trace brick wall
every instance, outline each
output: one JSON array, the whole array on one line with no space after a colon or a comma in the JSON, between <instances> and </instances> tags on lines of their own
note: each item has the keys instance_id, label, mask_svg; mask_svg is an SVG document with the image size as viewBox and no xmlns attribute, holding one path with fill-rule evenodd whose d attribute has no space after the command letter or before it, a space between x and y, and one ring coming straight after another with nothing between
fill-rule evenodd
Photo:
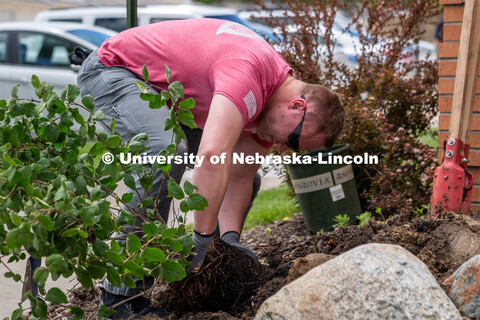
<instances>
[{"instance_id":1,"label":"brick wall","mask_svg":"<svg viewBox=\"0 0 480 320\"><path fill-rule=\"evenodd\" d=\"M440 4L443 5L444 29L443 43L440 43L438 52L439 62L438 66L439 78L438 88L439 90L439 138L440 149L439 153L440 159L443 159L443 143L447 138L449 130L449 125L453 96L454 85L458 54L464 7L464 0L440 0ZM469 169L474 175L474 184L471 208L473 212L480 211L480 76L477 80L475 103L469 138L470 145L469 164ZM480 68L476 71L480 75Z\"/></svg>"}]
</instances>

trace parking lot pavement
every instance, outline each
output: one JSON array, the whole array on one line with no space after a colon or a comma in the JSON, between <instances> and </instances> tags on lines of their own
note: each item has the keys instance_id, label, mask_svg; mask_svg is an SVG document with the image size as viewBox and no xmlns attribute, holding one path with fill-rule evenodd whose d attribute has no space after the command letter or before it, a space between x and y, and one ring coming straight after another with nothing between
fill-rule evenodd
<instances>
[{"instance_id":1,"label":"parking lot pavement","mask_svg":"<svg viewBox=\"0 0 480 320\"><path fill-rule=\"evenodd\" d=\"M16 309L21 297L22 291L22 283L20 282L16 283L10 278L8 279L3 276L8 271L5 266L0 264L0 288L3 288L0 291L0 319L10 316L12 312ZM49 279L46 286L47 290L53 287L57 287L65 291L70 289L78 283L73 276L69 279L61 278L54 282ZM281 184L281 179L271 171L262 178L261 190L277 187ZM22 275L22 282L25 271L26 261L21 261L23 262L7 264L12 272ZM185 216L187 223L193 223L193 215L190 213ZM184 176L184 180L190 180L192 176L192 171L188 170ZM179 213L179 201L175 201L173 206ZM119 186L118 192L121 193L126 189L125 186ZM29 307L29 302L27 301L23 303L23 307ZM171 217L168 224L172 223L172 219ZM172 208L170 217L174 216L172 215L173 209ZM181 184L183 187L183 180ZM9 259L5 259L6 262Z\"/></svg>"}]
</instances>

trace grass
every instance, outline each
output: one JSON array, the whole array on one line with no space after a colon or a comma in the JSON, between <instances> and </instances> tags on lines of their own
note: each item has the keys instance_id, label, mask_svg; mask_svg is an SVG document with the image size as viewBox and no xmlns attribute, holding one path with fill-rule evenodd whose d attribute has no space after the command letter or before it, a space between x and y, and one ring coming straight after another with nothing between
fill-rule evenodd
<instances>
[{"instance_id":1,"label":"grass","mask_svg":"<svg viewBox=\"0 0 480 320\"><path fill-rule=\"evenodd\" d=\"M292 200L288 198L285 194L288 190L287 186L282 184L281 187L260 191L257 196L246 220L244 230L250 229L258 225L265 225L273 221L284 219L287 219L291 216L300 211L300 209L296 207Z\"/></svg>"}]
</instances>

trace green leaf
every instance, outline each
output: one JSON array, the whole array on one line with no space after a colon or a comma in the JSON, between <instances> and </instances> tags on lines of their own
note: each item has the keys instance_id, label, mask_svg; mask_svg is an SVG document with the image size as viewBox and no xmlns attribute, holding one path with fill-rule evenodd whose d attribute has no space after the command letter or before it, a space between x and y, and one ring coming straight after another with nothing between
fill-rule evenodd
<instances>
[{"instance_id":1,"label":"green leaf","mask_svg":"<svg viewBox=\"0 0 480 320\"><path fill-rule=\"evenodd\" d=\"M48 301L54 304L57 304L68 303L68 300L65 294L59 289L55 287L49 290L45 298Z\"/></svg>"},{"instance_id":2,"label":"green leaf","mask_svg":"<svg viewBox=\"0 0 480 320\"><path fill-rule=\"evenodd\" d=\"M184 183L184 189L185 193L189 196L193 193L196 188L197 187L192 184L187 180Z\"/></svg>"},{"instance_id":3,"label":"green leaf","mask_svg":"<svg viewBox=\"0 0 480 320\"><path fill-rule=\"evenodd\" d=\"M123 182L124 180L125 185L129 188L133 190L136 190L136 187L135 180L132 175L128 174L127 173L124 177Z\"/></svg>"},{"instance_id":4,"label":"green leaf","mask_svg":"<svg viewBox=\"0 0 480 320\"><path fill-rule=\"evenodd\" d=\"M146 88L144 83L140 81L136 80L138 81L135 81L135 84L140 91L145 94L148 94L149 92L147 88Z\"/></svg>"},{"instance_id":5,"label":"green leaf","mask_svg":"<svg viewBox=\"0 0 480 320\"><path fill-rule=\"evenodd\" d=\"M202 210L206 207L208 206L208 202L206 198L197 193L195 193L191 195L190 194L189 199L192 203L194 207L192 208L195 210Z\"/></svg>"},{"instance_id":6,"label":"green leaf","mask_svg":"<svg viewBox=\"0 0 480 320\"><path fill-rule=\"evenodd\" d=\"M178 118L181 123L182 124L187 126L193 129L196 128L196 125L194 121L194 117L192 113L188 110L181 109L178 113Z\"/></svg>"},{"instance_id":7,"label":"green leaf","mask_svg":"<svg viewBox=\"0 0 480 320\"><path fill-rule=\"evenodd\" d=\"M57 124L54 123L49 125L45 128L45 132L44 136L47 141L55 143L58 139L60 135L60 131Z\"/></svg>"},{"instance_id":8,"label":"green leaf","mask_svg":"<svg viewBox=\"0 0 480 320\"><path fill-rule=\"evenodd\" d=\"M154 95L154 99L153 100L149 102L149 108L152 109L159 109L165 106L166 104L166 100L162 99L162 96L157 94L158 95Z\"/></svg>"},{"instance_id":9,"label":"green leaf","mask_svg":"<svg viewBox=\"0 0 480 320\"><path fill-rule=\"evenodd\" d=\"M78 86L77 85L69 84L68 85L64 90L66 90L66 98L71 101L73 101L79 96L80 92L80 90ZM63 97L63 94L62 95Z\"/></svg>"},{"instance_id":10,"label":"green leaf","mask_svg":"<svg viewBox=\"0 0 480 320\"><path fill-rule=\"evenodd\" d=\"M120 213L119 217L117 222L119 225L130 224L130 225L134 223L134 219L133 215L129 212L125 210L121 210Z\"/></svg>"},{"instance_id":11,"label":"green leaf","mask_svg":"<svg viewBox=\"0 0 480 320\"><path fill-rule=\"evenodd\" d=\"M162 238L166 239L169 238L170 238L176 234L177 230L176 228L168 228L164 230L163 230L161 234Z\"/></svg>"},{"instance_id":12,"label":"green leaf","mask_svg":"<svg viewBox=\"0 0 480 320\"><path fill-rule=\"evenodd\" d=\"M130 142L144 140L144 141L148 140L148 137L146 133L140 133L136 135L130 140Z\"/></svg>"},{"instance_id":13,"label":"green leaf","mask_svg":"<svg viewBox=\"0 0 480 320\"><path fill-rule=\"evenodd\" d=\"M184 97L184 89L182 84L179 81L175 81L169 85L168 88L169 91L172 96L176 100L180 99Z\"/></svg>"},{"instance_id":14,"label":"green leaf","mask_svg":"<svg viewBox=\"0 0 480 320\"><path fill-rule=\"evenodd\" d=\"M84 177L80 175L75 179L75 191L77 195L82 195L86 194L87 191L86 186L86 181Z\"/></svg>"},{"instance_id":15,"label":"green leaf","mask_svg":"<svg viewBox=\"0 0 480 320\"><path fill-rule=\"evenodd\" d=\"M140 183L143 188L147 190L150 190L153 184L153 176L150 171L147 171L140 179Z\"/></svg>"},{"instance_id":16,"label":"green leaf","mask_svg":"<svg viewBox=\"0 0 480 320\"><path fill-rule=\"evenodd\" d=\"M168 64L165 64L166 78L167 83L170 84L171 75L171 71L167 65Z\"/></svg>"},{"instance_id":17,"label":"green leaf","mask_svg":"<svg viewBox=\"0 0 480 320\"><path fill-rule=\"evenodd\" d=\"M126 261L125 266L128 270L141 279L143 279L143 275L147 274L148 272L145 271L142 266L139 265L130 260L128 261Z\"/></svg>"},{"instance_id":18,"label":"green leaf","mask_svg":"<svg viewBox=\"0 0 480 320\"><path fill-rule=\"evenodd\" d=\"M19 228L15 228L11 230L7 233L6 240L5 240L7 245L10 249L14 249L19 248L21 247L25 239L25 237L23 233L23 230Z\"/></svg>"},{"instance_id":19,"label":"green leaf","mask_svg":"<svg viewBox=\"0 0 480 320\"><path fill-rule=\"evenodd\" d=\"M141 92L140 97L142 100L151 102L155 101L155 98L156 94L150 93L142 93Z\"/></svg>"},{"instance_id":20,"label":"green leaf","mask_svg":"<svg viewBox=\"0 0 480 320\"><path fill-rule=\"evenodd\" d=\"M179 281L186 277L185 269L178 262L172 261L166 261L162 263L161 268L161 278L168 282Z\"/></svg>"},{"instance_id":21,"label":"green leaf","mask_svg":"<svg viewBox=\"0 0 480 320\"><path fill-rule=\"evenodd\" d=\"M46 282L48 278L49 272L45 267L40 267L34 271L33 280L36 282L40 285L44 285Z\"/></svg>"},{"instance_id":22,"label":"green leaf","mask_svg":"<svg viewBox=\"0 0 480 320\"><path fill-rule=\"evenodd\" d=\"M96 255L100 257L101 257L109 250L109 246L104 242L98 239L96 239L93 245L93 250Z\"/></svg>"},{"instance_id":23,"label":"green leaf","mask_svg":"<svg viewBox=\"0 0 480 320\"><path fill-rule=\"evenodd\" d=\"M45 302L40 300L38 300L38 302L36 306L32 308L32 312L33 316L40 318L44 318L46 317L48 308Z\"/></svg>"},{"instance_id":24,"label":"green leaf","mask_svg":"<svg viewBox=\"0 0 480 320\"><path fill-rule=\"evenodd\" d=\"M13 311L11 318L11 320L21 320L23 319L22 314L23 314L23 310L21 309L17 309Z\"/></svg>"},{"instance_id":25,"label":"green leaf","mask_svg":"<svg viewBox=\"0 0 480 320\"><path fill-rule=\"evenodd\" d=\"M104 113L103 110L98 110L94 113L93 117L93 120L98 121L105 120L106 118Z\"/></svg>"},{"instance_id":26,"label":"green leaf","mask_svg":"<svg viewBox=\"0 0 480 320\"><path fill-rule=\"evenodd\" d=\"M95 102L93 96L89 95L84 95L82 99L82 103L89 111L93 112L95 106Z\"/></svg>"},{"instance_id":27,"label":"green leaf","mask_svg":"<svg viewBox=\"0 0 480 320\"><path fill-rule=\"evenodd\" d=\"M95 136L96 127L93 125L89 125L88 128L88 135L91 140L93 140Z\"/></svg>"},{"instance_id":28,"label":"green leaf","mask_svg":"<svg viewBox=\"0 0 480 320\"><path fill-rule=\"evenodd\" d=\"M182 109L193 109L195 106L195 102L193 98L189 98L185 100L183 100L180 102L179 103L179 107Z\"/></svg>"},{"instance_id":29,"label":"green leaf","mask_svg":"<svg viewBox=\"0 0 480 320\"><path fill-rule=\"evenodd\" d=\"M101 155L107 151L107 149L105 145L102 141L97 141L90 149L88 153L91 155L95 157L96 156Z\"/></svg>"},{"instance_id":30,"label":"green leaf","mask_svg":"<svg viewBox=\"0 0 480 320\"><path fill-rule=\"evenodd\" d=\"M107 278L113 285L117 287L121 287L121 280L120 276L118 272L115 268L111 266L107 266Z\"/></svg>"},{"instance_id":31,"label":"green leaf","mask_svg":"<svg viewBox=\"0 0 480 320\"><path fill-rule=\"evenodd\" d=\"M141 242L137 236L133 234L128 234L126 243L127 249L128 251L132 253L136 253L140 251L142 244Z\"/></svg>"},{"instance_id":32,"label":"green leaf","mask_svg":"<svg viewBox=\"0 0 480 320\"><path fill-rule=\"evenodd\" d=\"M166 242L170 247L172 251L181 252L183 249L183 247L181 243L178 239L173 238L169 238L165 240L167 241Z\"/></svg>"},{"instance_id":33,"label":"green leaf","mask_svg":"<svg viewBox=\"0 0 480 320\"><path fill-rule=\"evenodd\" d=\"M161 249L154 247L150 247L152 248L147 248L144 250L142 255L143 259L150 261L157 262L163 262L167 261L167 259L164 253Z\"/></svg>"},{"instance_id":34,"label":"green leaf","mask_svg":"<svg viewBox=\"0 0 480 320\"><path fill-rule=\"evenodd\" d=\"M108 260L112 262L114 264L120 266L122 266L124 262L122 257L117 253L113 251L107 251L105 254Z\"/></svg>"},{"instance_id":35,"label":"green leaf","mask_svg":"<svg viewBox=\"0 0 480 320\"><path fill-rule=\"evenodd\" d=\"M76 271L77 278L78 280L85 289L91 288L93 287L93 283L91 274L86 270L83 268L77 268Z\"/></svg>"},{"instance_id":36,"label":"green leaf","mask_svg":"<svg viewBox=\"0 0 480 320\"><path fill-rule=\"evenodd\" d=\"M25 187L30 184L30 180L32 175L32 170L31 166L25 166L25 167L18 169L15 174L12 181L13 183L17 183L24 187Z\"/></svg>"},{"instance_id":37,"label":"green leaf","mask_svg":"<svg viewBox=\"0 0 480 320\"><path fill-rule=\"evenodd\" d=\"M136 288L136 284L133 280L132 277L127 275L128 276L124 276L122 277L123 283L123 284L129 288Z\"/></svg>"},{"instance_id":38,"label":"green leaf","mask_svg":"<svg viewBox=\"0 0 480 320\"><path fill-rule=\"evenodd\" d=\"M144 234L151 236L154 236L158 234L158 229L154 222L147 222L149 223L144 223L142 227Z\"/></svg>"},{"instance_id":39,"label":"green leaf","mask_svg":"<svg viewBox=\"0 0 480 320\"><path fill-rule=\"evenodd\" d=\"M126 203L130 203L132 201L133 197L133 193L126 193L122 195L122 201Z\"/></svg>"},{"instance_id":40,"label":"green leaf","mask_svg":"<svg viewBox=\"0 0 480 320\"><path fill-rule=\"evenodd\" d=\"M63 261L63 257L59 254L51 254L50 256L46 258L46 265L48 269L51 273L55 273L61 270L61 268Z\"/></svg>"},{"instance_id":41,"label":"green leaf","mask_svg":"<svg viewBox=\"0 0 480 320\"><path fill-rule=\"evenodd\" d=\"M31 78L31 82L34 88L39 88L41 85L40 81L37 75L33 74Z\"/></svg>"},{"instance_id":42,"label":"green leaf","mask_svg":"<svg viewBox=\"0 0 480 320\"><path fill-rule=\"evenodd\" d=\"M148 82L149 80L149 73L146 65L143 65L142 70L142 74L144 81Z\"/></svg>"},{"instance_id":43,"label":"green leaf","mask_svg":"<svg viewBox=\"0 0 480 320\"><path fill-rule=\"evenodd\" d=\"M84 311L81 309L76 307L72 307L70 310L70 312L75 316L70 319L71 320L82 320L84 316Z\"/></svg>"},{"instance_id":44,"label":"green leaf","mask_svg":"<svg viewBox=\"0 0 480 320\"><path fill-rule=\"evenodd\" d=\"M96 214L99 212L99 208L97 204L95 202L93 205L87 206L82 207L80 214L80 217L83 223L87 226L91 226L95 223L94 219Z\"/></svg>"},{"instance_id":45,"label":"green leaf","mask_svg":"<svg viewBox=\"0 0 480 320\"><path fill-rule=\"evenodd\" d=\"M164 121L164 131L167 131L173 128L174 125L171 119L170 118L166 118Z\"/></svg>"},{"instance_id":46,"label":"green leaf","mask_svg":"<svg viewBox=\"0 0 480 320\"><path fill-rule=\"evenodd\" d=\"M106 272L106 264L98 261L92 261L86 268L87 270L91 275L93 279L102 279L104 276Z\"/></svg>"},{"instance_id":47,"label":"green leaf","mask_svg":"<svg viewBox=\"0 0 480 320\"><path fill-rule=\"evenodd\" d=\"M60 235L62 235L62 237L69 238L76 236L78 233L78 229L75 227L68 229Z\"/></svg>"},{"instance_id":48,"label":"green leaf","mask_svg":"<svg viewBox=\"0 0 480 320\"><path fill-rule=\"evenodd\" d=\"M107 137L106 142L107 146L111 148L115 148L120 146L122 142L122 138L118 135L112 135L112 134ZM114 119L113 117L112 119Z\"/></svg>"},{"instance_id":49,"label":"green leaf","mask_svg":"<svg viewBox=\"0 0 480 320\"><path fill-rule=\"evenodd\" d=\"M189 212L190 210L187 204L187 202L188 201L184 200L180 202L180 210L185 213Z\"/></svg>"},{"instance_id":50,"label":"green leaf","mask_svg":"<svg viewBox=\"0 0 480 320\"><path fill-rule=\"evenodd\" d=\"M4 153L3 157L4 159L9 165L14 166L16 165L16 162L6 153Z\"/></svg>"},{"instance_id":51,"label":"green leaf","mask_svg":"<svg viewBox=\"0 0 480 320\"><path fill-rule=\"evenodd\" d=\"M53 231L54 225L54 223L49 216L41 214L40 213L37 217L37 219L47 231Z\"/></svg>"},{"instance_id":52,"label":"green leaf","mask_svg":"<svg viewBox=\"0 0 480 320\"><path fill-rule=\"evenodd\" d=\"M168 182L167 187L169 194L169 196L173 196L175 198L179 200L183 199L185 196L183 191L173 178L171 178Z\"/></svg>"},{"instance_id":53,"label":"green leaf","mask_svg":"<svg viewBox=\"0 0 480 320\"><path fill-rule=\"evenodd\" d=\"M12 88L11 95L14 98L18 98L18 89L19 85L18 84L16 85Z\"/></svg>"},{"instance_id":54,"label":"green leaf","mask_svg":"<svg viewBox=\"0 0 480 320\"><path fill-rule=\"evenodd\" d=\"M114 130L115 129L116 121L114 117L113 116L110 122L110 126L111 130Z\"/></svg>"}]
</instances>

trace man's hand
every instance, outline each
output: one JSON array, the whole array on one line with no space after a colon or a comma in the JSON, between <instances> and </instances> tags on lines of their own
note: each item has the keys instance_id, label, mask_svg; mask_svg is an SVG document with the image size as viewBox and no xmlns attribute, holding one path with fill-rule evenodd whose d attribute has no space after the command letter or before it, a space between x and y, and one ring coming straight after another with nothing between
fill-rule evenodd
<instances>
[{"instance_id":1,"label":"man's hand","mask_svg":"<svg viewBox=\"0 0 480 320\"><path fill-rule=\"evenodd\" d=\"M198 232L194 230L194 233L192 238L194 245L193 251L195 254L192 259L191 264L186 268L187 276L198 272L203 264L203 262L209 248L211 242L213 238L213 234L209 235L205 235Z\"/></svg>"},{"instance_id":2,"label":"man's hand","mask_svg":"<svg viewBox=\"0 0 480 320\"><path fill-rule=\"evenodd\" d=\"M240 245L239 238L240 240L240 235L238 232L234 231L229 231L222 235L221 239L232 246L233 246L237 248L248 255L258 263L259 263L259 261L257 257L250 248L247 247L241 244Z\"/></svg>"}]
</instances>

